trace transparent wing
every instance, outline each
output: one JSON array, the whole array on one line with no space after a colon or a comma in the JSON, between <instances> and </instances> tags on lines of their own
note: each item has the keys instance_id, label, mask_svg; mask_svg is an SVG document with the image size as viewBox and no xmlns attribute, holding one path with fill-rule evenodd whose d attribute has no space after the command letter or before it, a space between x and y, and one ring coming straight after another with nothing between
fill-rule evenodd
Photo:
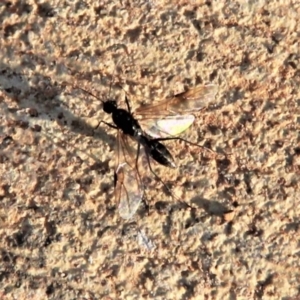
<instances>
[{"instance_id":1,"label":"transparent wing","mask_svg":"<svg viewBox=\"0 0 300 300\"><path fill-rule=\"evenodd\" d=\"M145 116L149 115L153 117L157 116L158 113L161 116L172 115L197 111L204 107L209 105L214 100L218 90L218 86L212 84L210 85L206 85L198 86L185 92L176 95L171 98L167 99L156 104L151 104L139 107L135 111L137 114Z\"/></svg>"},{"instance_id":2,"label":"transparent wing","mask_svg":"<svg viewBox=\"0 0 300 300\"><path fill-rule=\"evenodd\" d=\"M160 102L156 104L152 104L140 107L135 110L135 112L139 121L143 128L143 130L153 137L165 137L178 135L191 126L195 119L195 117L191 113L198 111L202 108L211 104L214 100L218 90L218 85L206 85L204 86L199 86Z\"/></svg>"},{"instance_id":3,"label":"transparent wing","mask_svg":"<svg viewBox=\"0 0 300 300\"><path fill-rule=\"evenodd\" d=\"M115 172L115 196L116 200L119 204L118 208L120 216L124 219L130 219L134 215L138 208L142 199L144 194L144 190L138 171L135 166L135 159L136 153L133 148L130 147L127 136L118 131L118 139L117 158L117 162Z\"/></svg>"},{"instance_id":4,"label":"transparent wing","mask_svg":"<svg viewBox=\"0 0 300 300\"><path fill-rule=\"evenodd\" d=\"M163 117L159 119L143 119L140 123L144 131L149 135L154 138L164 138L172 136L176 136L180 134L189 128L193 123L195 119L194 115L176 115L174 116L169 116Z\"/></svg>"}]
</instances>

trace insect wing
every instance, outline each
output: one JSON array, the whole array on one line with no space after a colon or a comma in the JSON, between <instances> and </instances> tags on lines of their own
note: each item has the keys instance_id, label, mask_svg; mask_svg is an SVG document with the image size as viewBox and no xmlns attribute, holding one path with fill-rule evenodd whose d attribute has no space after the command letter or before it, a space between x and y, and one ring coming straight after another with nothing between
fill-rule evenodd
<instances>
[{"instance_id":1,"label":"insect wing","mask_svg":"<svg viewBox=\"0 0 300 300\"><path fill-rule=\"evenodd\" d=\"M142 117L140 122L144 130L153 137L165 137L178 135L191 126L195 118L191 113L198 111L213 102L219 88L215 85L205 85L196 87L159 103L137 108L135 112Z\"/></svg>"},{"instance_id":2,"label":"insect wing","mask_svg":"<svg viewBox=\"0 0 300 300\"><path fill-rule=\"evenodd\" d=\"M123 135L119 130L118 137L118 156L117 166L115 172L115 194L116 200L120 203L118 208L120 216L124 219L130 219L134 214L137 210L143 197L144 191L138 172L138 171L135 167L135 160L134 158L136 153L129 147L127 136Z\"/></svg>"},{"instance_id":3,"label":"insect wing","mask_svg":"<svg viewBox=\"0 0 300 300\"><path fill-rule=\"evenodd\" d=\"M144 120L144 122L141 122L142 126L146 133L152 137L157 138L164 138L170 136L175 136L180 134L189 128L193 123L195 119L194 115L177 115L173 116L169 116L161 119Z\"/></svg>"},{"instance_id":4,"label":"insect wing","mask_svg":"<svg viewBox=\"0 0 300 300\"><path fill-rule=\"evenodd\" d=\"M158 116L163 116L174 115L184 113L193 112L197 111L213 102L218 91L218 86L213 84L207 85L197 86L194 88L182 93L176 95L171 98L167 99L156 104L151 104L139 107L135 111L137 114L145 116L149 115L153 117Z\"/></svg>"},{"instance_id":5,"label":"insect wing","mask_svg":"<svg viewBox=\"0 0 300 300\"><path fill-rule=\"evenodd\" d=\"M117 179L116 190L116 196L119 201L119 206L118 208L120 216L124 219L130 219L134 214L137 210L143 197L143 192L139 183L136 179L135 169L134 171L127 163L122 163L118 168L116 172Z\"/></svg>"}]
</instances>

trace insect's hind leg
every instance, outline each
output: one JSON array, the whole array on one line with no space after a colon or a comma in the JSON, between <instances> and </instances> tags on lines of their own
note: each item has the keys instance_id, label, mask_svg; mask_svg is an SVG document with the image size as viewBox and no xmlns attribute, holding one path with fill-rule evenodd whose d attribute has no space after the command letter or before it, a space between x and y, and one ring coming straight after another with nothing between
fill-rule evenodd
<instances>
[{"instance_id":1,"label":"insect's hind leg","mask_svg":"<svg viewBox=\"0 0 300 300\"><path fill-rule=\"evenodd\" d=\"M193 146L199 147L200 148L205 149L211 152L212 153L216 153L215 151L211 149L204 146L200 145L196 143L191 142L185 139L178 137L168 137L164 138L158 138L152 139L157 141L161 142L159 141L177 140L182 141Z\"/></svg>"},{"instance_id":2,"label":"insect's hind leg","mask_svg":"<svg viewBox=\"0 0 300 300\"><path fill-rule=\"evenodd\" d=\"M149 158L149 154L148 156L146 152L147 161L149 168L151 172L155 177L165 188L174 198L188 207L191 208L191 206L183 200L179 199L171 190L165 183L154 171L151 166L150 160Z\"/></svg>"}]
</instances>

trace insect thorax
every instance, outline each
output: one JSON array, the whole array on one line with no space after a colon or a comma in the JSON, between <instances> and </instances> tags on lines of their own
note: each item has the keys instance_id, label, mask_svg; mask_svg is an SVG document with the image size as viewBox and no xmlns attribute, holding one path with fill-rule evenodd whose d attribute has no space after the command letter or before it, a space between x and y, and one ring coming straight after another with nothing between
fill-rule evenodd
<instances>
[{"instance_id":1,"label":"insect thorax","mask_svg":"<svg viewBox=\"0 0 300 300\"><path fill-rule=\"evenodd\" d=\"M138 130L140 130L140 126L137 121L133 118L132 114L127 111L123 109L117 109L117 110L113 112L112 118L116 126L123 131L124 134L127 134L131 136L135 136L136 135Z\"/></svg>"}]
</instances>

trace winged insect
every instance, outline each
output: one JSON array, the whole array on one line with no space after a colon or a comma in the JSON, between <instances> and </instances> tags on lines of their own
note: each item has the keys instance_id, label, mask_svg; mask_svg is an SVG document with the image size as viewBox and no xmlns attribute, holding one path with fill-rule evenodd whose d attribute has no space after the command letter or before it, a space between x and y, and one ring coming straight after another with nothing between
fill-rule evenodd
<instances>
[{"instance_id":1,"label":"winged insect","mask_svg":"<svg viewBox=\"0 0 300 300\"><path fill-rule=\"evenodd\" d=\"M216 85L210 85L198 86L194 88L158 103L142 106L132 112L127 96L125 96L126 109L118 107L116 100L110 99L104 101L100 99L92 93L80 87L74 87L79 89L102 102L104 112L112 115L113 124L101 120L95 129L103 123L114 129L118 130L118 148L117 155L118 159L115 168L115 195L116 199L119 203L119 213L124 219L128 219L133 216L144 196L144 187L142 181L140 172L144 167L146 162L151 172L156 177L171 194L173 194L163 181L152 168L150 157L159 164L173 168L177 167L169 149L161 142L171 140L180 140L198 147L202 146L177 136L189 128L195 120L193 113L198 111L211 103L214 99L218 90ZM129 143L130 139L137 142L137 148L135 158L133 160L133 152L130 148ZM139 159L143 159L143 165L139 165Z\"/></svg>"},{"instance_id":2,"label":"winged insect","mask_svg":"<svg viewBox=\"0 0 300 300\"><path fill-rule=\"evenodd\" d=\"M164 144L160 142L166 139L164 138L153 138L149 135L145 134L140 125L138 120L135 117L131 110L127 96L125 98L125 102L128 109L119 108L116 101L111 99L104 101L100 99L92 93L80 87L75 87L88 94L96 99L101 101L103 105L103 111L108 114L111 114L112 118L114 124L109 123L101 120L95 128L96 129L103 123L112 128L119 130L123 133L122 138L125 134L129 136L133 139L138 142L138 148L137 152L136 161L137 163L138 159L140 150L140 144L144 147L147 157L149 156L153 159L160 164L168 167L175 168L176 166L175 162L170 152ZM153 175L157 176L156 174Z\"/></svg>"},{"instance_id":3,"label":"winged insect","mask_svg":"<svg viewBox=\"0 0 300 300\"><path fill-rule=\"evenodd\" d=\"M157 175L151 166L149 156L158 163L168 167L175 168L176 166L173 158L170 152L164 144L160 142L160 139L154 139L144 133L138 121L132 114L127 96L125 99L127 109L119 108L116 101L111 99L104 101L100 99L95 95L88 91L80 87L75 87L81 90L102 102L104 112L112 115L113 124L101 120L98 124L95 129L99 127L101 122L118 131L117 163L116 163L114 176L115 182L115 197L119 204L119 212L121 217L125 219L131 218L137 209L144 196L144 188L142 183L140 171L144 168L147 163L151 172L156 178L159 181L168 189L168 188L161 178ZM130 139L136 141L138 145L136 152L135 159L133 159L133 151L130 145ZM141 160L142 165L138 162Z\"/></svg>"}]
</instances>

